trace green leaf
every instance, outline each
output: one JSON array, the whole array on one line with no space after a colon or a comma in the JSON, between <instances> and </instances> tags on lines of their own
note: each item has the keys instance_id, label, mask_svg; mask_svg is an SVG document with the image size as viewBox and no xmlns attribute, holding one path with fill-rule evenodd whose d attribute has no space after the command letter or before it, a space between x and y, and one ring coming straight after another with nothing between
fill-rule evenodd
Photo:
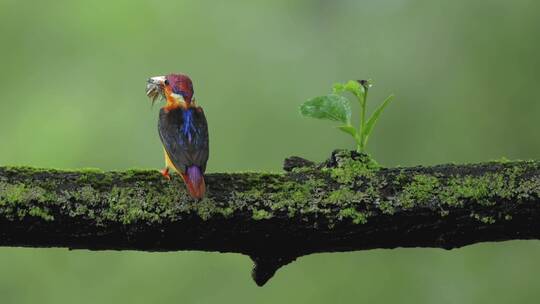
<instances>
[{"instance_id":1,"label":"green leaf","mask_svg":"<svg viewBox=\"0 0 540 304\"><path fill-rule=\"evenodd\" d=\"M375 111L369 119L365 125L364 129L362 130L361 131L363 135L364 141L363 146L364 144L364 147L367 142L369 136L373 129L373 128L381 114L388 104L393 100L394 96L395 95L390 95L390 96L386 98L383 102Z\"/></svg>"},{"instance_id":2,"label":"green leaf","mask_svg":"<svg viewBox=\"0 0 540 304\"><path fill-rule=\"evenodd\" d=\"M365 89L359 82L354 80L350 80L344 85L344 89L349 92L350 92L355 95L355 96L361 100L363 100L365 97Z\"/></svg>"},{"instance_id":3,"label":"green leaf","mask_svg":"<svg viewBox=\"0 0 540 304\"><path fill-rule=\"evenodd\" d=\"M348 125L350 124L351 112L350 104L348 99L342 96L334 94L323 96L321 96L310 99L300 106L300 112L303 116L320 119L324 119L341 122Z\"/></svg>"},{"instance_id":4,"label":"green leaf","mask_svg":"<svg viewBox=\"0 0 540 304\"><path fill-rule=\"evenodd\" d=\"M349 92L356 96L362 104L365 99L365 87L361 85L358 81L352 80L351 80L346 83L335 83L333 86L333 94L340 94L345 92Z\"/></svg>"},{"instance_id":5,"label":"green leaf","mask_svg":"<svg viewBox=\"0 0 540 304\"><path fill-rule=\"evenodd\" d=\"M357 133L356 129L353 126L349 125L342 125L337 128L349 134L355 138L356 140Z\"/></svg>"},{"instance_id":6,"label":"green leaf","mask_svg":"<svg viewBox=\"0 0 540 304\"><path fill-rule=\"evenodd\" d=\"M333 94L339 94L345 92L345 85L341 83L335 83L333 86Z\"/></svg>"}]
</instances>

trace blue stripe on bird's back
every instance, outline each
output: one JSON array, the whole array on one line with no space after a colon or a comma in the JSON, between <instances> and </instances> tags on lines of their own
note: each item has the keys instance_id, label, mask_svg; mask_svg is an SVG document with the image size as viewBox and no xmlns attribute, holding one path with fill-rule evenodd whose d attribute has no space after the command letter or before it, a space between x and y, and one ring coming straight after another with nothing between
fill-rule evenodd
<instances>
[{"instance_id":1,"label":"blue stripe on bird's back","mask_svg":"<svg viewBox=\"0 0 540 304\"><path fill-rule=\"evenodd\" d=\"M193 120L193 114L192 109L189 108L184 111L183 112L183 123L182 130L183 134L187 137L189 142L191 143L192 139L192 131L194 131Z\"/></svg>"}]
</instances>

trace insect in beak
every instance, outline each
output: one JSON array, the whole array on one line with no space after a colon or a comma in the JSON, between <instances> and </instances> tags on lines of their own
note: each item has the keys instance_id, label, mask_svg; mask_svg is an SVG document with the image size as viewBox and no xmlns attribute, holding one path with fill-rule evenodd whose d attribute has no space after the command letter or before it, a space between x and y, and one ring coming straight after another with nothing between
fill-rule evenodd
<instances>
[{"instance_id":1,"label":"insect in beak","mask_svg":"<svg viewBox=\"0 0 540 304\"><path fill-rule=\"evenodd\" d=\"M147 80L146 89L146 95L151 99L152 105L153 106L155 102L158 98L163 99L165 98L164 93L164 88L165 76L158 76L156 77L152 77Z\"/></svg>"}]
</instances>

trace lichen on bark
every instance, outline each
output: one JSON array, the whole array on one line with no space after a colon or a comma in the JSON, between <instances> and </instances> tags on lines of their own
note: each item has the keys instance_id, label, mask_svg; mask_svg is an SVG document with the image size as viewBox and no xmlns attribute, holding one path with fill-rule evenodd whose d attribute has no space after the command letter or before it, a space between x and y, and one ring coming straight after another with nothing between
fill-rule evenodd
<instances>
[{"instance_id":1,"label":"lichen on bark","mask_svg":"<svg viewBox=\"0 0 540 304\"><path fill-rule=\"evenodd\" d=\"M399 210L413 209L420 206L440 210L441 216L447 216L452 208L472 204L490 206L503 199L517 201L538 197L540 193L540 176L530 176L539 166L537 162L523 162L487 163L483 165L498 169L479 174L473 170L475 166L469 166L469 174L465 172L449 175L432 168L386 169L380 168L364 155L343 151L335 151L331 160L322 164L291 168L286 174L254 173L228 174L233 178L241 178L243 184L233 186L230 192L213 196L213 185L209 184L209 196L198 203L189 198L179 177L168 183L154 170L130 170L123 172L105 172L95 169L88 169L72 171L11 167L0 169L0 214L5 218L39 217L48 221L54 221L54 210L60 209L71 216L93 220L98 224L111 221L122 223L175 221L186 215L197 214L203 221L215 216L228 218L237 213L251 213L253 220L267 220L276 216L301 217L324 217L330 226L337 221L348 220L358 224L366 223L371 215L382 213L392 214ZM529 175L522 181L525 174Z\"/></svg>"}]
</instances>

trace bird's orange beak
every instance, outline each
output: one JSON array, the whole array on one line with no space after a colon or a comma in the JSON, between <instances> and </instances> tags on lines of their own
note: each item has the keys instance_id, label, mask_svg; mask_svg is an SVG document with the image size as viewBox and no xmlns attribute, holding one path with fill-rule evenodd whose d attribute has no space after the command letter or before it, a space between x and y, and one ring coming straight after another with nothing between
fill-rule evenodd
<instances>
[{"instance_id":1,"label":"bird's orange beak","mask_svg":"<svg viewBox=\"0 0 540 304\"><path fill-rule=\"evenodd\" d=\"M146 95L151 99L152 105L155 103L156 99L160 98L164 99L166 98L164 90L165 76L155 76L157 77L152 77L148 79L146 86Z\"/></svg>"}]
</instances>

